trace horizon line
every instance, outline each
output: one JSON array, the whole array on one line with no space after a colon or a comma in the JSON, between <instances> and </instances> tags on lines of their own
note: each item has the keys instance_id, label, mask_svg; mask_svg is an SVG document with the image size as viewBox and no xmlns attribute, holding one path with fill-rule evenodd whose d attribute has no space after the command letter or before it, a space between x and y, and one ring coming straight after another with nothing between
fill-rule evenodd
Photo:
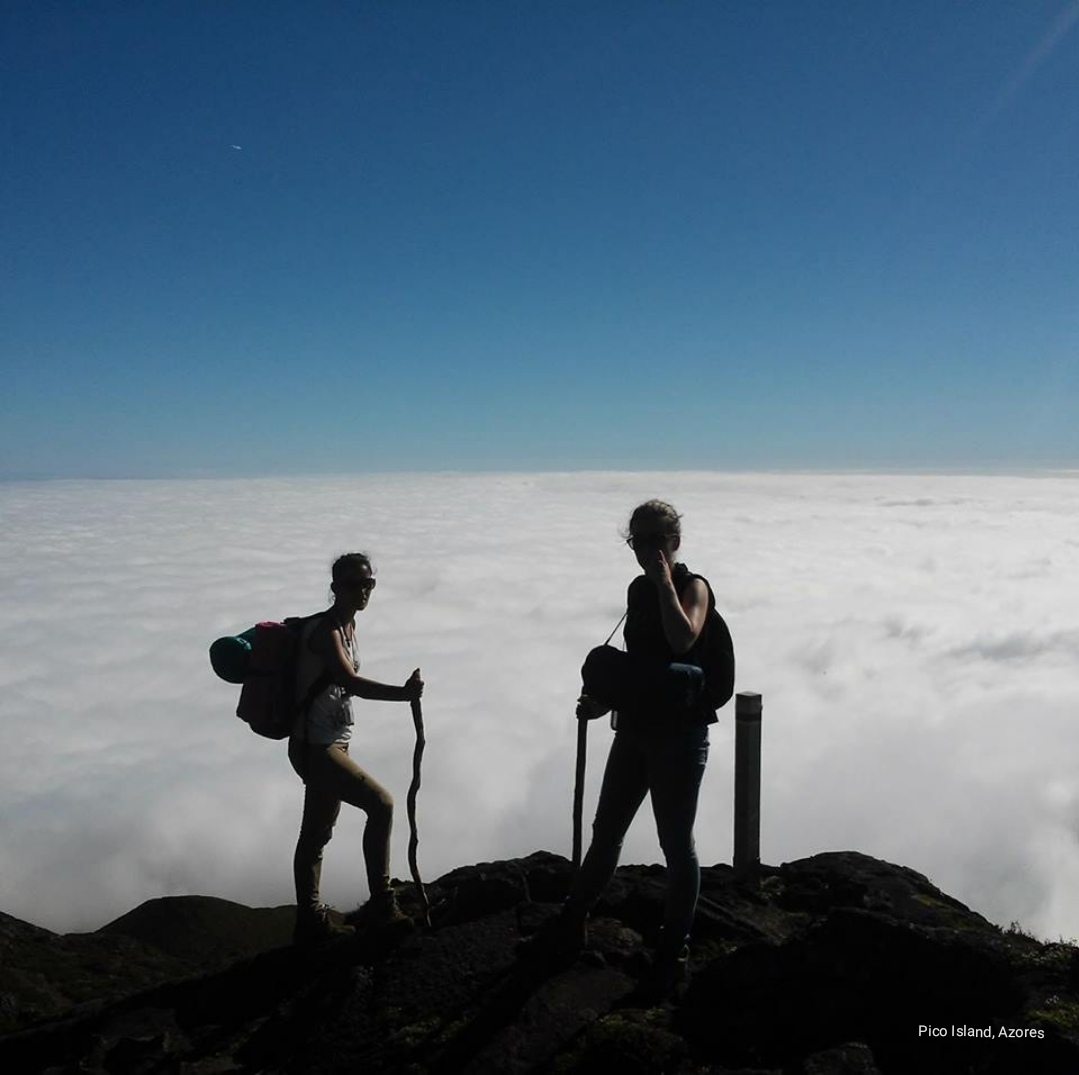
<instances>
[{"instance_id":1,"label":"horizon line","mask_svg":"<svg viewBox=\"0 0 1079 1075\"><path fill-rule=\"evenodd\" d=\"M333 479L375 477L463 477L500 475L537 477L601 475L668 474L695 474L745 476L846 476L1029 477L1079 477L1079 466L966 464L953 466L806 467L631 467L527 468L505 467L345 470L277 471L242 473L204 473L196 471L138 475L106 474L77 475L71 474L0 474L0 485L68 483L202 481L210 482L261 481L297 479Z\"/></svg>"}]
</instances>

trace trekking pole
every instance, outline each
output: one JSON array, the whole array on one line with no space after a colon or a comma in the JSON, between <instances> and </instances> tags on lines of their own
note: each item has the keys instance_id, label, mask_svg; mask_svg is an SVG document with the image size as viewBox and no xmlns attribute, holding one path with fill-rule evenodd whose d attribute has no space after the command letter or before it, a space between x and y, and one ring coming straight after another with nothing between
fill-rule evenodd
<instances>
[{"instance_id":1,"label":"trekking pole","mask_svg":"<svg viewBox=\"0 0 1079 1075\"><path fill-rule=\"evenodd\" d=\"M416 853L418 845L418 834L416 820L416 797L421 784L421 766L425 743L425 739L421 704L418 698L411 701L411 709L415 730L415 741L412 779L406 798L407 812L410 830L408 849L408 859L411 875L420 899L424 923L429 929L431 925L429 903L418 869ZM419 669L412 676L418 677Z\"/></svg>"},{"instance_id":2,"label":"trekking pole","mask_svg":"<svg viewBox=\"0 0 1079 1075\"><path fill-rule=\"evenodd\" d=\"M577 729L576 768L573 805L573 832L572 863L575 873L580 868L582 853L582 818L587 746L588 719L579 716Z\"/></svg>"},{"instance_id":3,"label":"trekking pole","mask_svg":"<svg viewBox=\"0 0 1079 1075\"><path fill-rule=\"evenodd\" d=\"M579 708L577 717L578 721L576 753L576 765L573 807L573 832L572 863L575 873L579 870L582 858L582 818L587 749L587 725L590 717L581 713ZM602 647L607 647L621 624L627 619L628 607L613 628ZM583 692L578 701L579 707L584 701L586 696Z\"/></svg>"}]
</instances>

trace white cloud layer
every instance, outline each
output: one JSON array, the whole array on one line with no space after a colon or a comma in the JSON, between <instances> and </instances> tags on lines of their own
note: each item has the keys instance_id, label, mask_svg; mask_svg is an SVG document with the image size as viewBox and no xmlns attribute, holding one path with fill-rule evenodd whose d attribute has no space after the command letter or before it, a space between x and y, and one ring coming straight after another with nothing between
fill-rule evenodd
<instances>
[{"instance_id":1,"label":"white cloud layer","mask_svg":"<svg viewBox=\"0 0 1079 1075\"><path fill-rule=\"evenodd\" d=\"M0 713L6 744L0 755L0 910L57 930L95 928L152 896L204 892L255 905L291 902L291 857L303 793L280 744L260 739L233 717L237 690L213 678L205 652L212 638L256 622L325 607L329 564L339 552L366 549L375 559L380 584L358 627L365 673L395 683L423 667L428 741L419 807L421 869L428 880L457 865L549 849L568 854L578 671L584 654L614 627L636 566L618 534L634 504L654 495L671 500L685 515L684 559L711 580L736 641L739 688L764 695L762 855L769 863L847 847L911 866L992 919L1054 937L1079 935L1079 606L1079 502L1076 477L820 476L586 473L561 475L424 475L289 480L29 483L0 486ZM410 775L412 728L407 706L358 701L354 753L398 798L392 868L407 876L404 801ZM696 837L703 862L729 861L732 846L733 704L715 725ZM347 908L365 897L360 848L362 816L346 807L326 857L324 895ZM624 862L661 860L647 806L627 838ZM610 733L603 721L592 724L586 810L593 810Z\"/></svg>"}]
</instances>

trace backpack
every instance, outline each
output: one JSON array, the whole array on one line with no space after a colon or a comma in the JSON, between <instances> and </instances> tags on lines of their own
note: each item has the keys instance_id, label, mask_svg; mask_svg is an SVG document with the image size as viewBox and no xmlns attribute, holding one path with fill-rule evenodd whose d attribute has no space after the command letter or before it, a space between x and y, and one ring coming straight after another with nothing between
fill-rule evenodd
<instances>
[{"instance_id":1,"label":"backpack","mask_svg":"<svg viewBox=\"0 0 1079 1075\"><path fill-rule=\"evenodd\" d=\"M277 740L286 738L291 734L298 715L306 712L314 698L332 681L325 671L316 679L299 704L295 701L296 680L303 627L315 616L285 618L283 622L263 621L239 634L216 639L209 648L210 662L216 674L227 682L242 685L236 716L248 723L258 735Z\"/></svg>"},{"instance_id":2,"label":"backpack","mask_svg":"<svg viewBox=\"0 0 1079 1075\"><path fill-rule=\"evenodd\" d=\"M713 709L717 710L727 703L734 693L735 677L735 658L732 638L727 624L715 606L715 599L710 586L705 579L709 592L709 609L702 632L694 648L695 654L698 658L705 678L705 695Z\"/></svg>"}]
</instances>

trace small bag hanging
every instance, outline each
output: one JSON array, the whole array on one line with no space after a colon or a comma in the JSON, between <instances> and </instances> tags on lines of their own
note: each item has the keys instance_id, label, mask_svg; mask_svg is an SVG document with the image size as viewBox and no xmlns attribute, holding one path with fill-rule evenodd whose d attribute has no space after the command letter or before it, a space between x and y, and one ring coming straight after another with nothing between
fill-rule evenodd
<instances>
[{"instance_id":1,"label":"small bag hanging","mask_svg":"<svg viewBox=\"0 0 1079 1075\"><path fill-rule=\"evenodd\" d=\"M642 661L611 645L610 640L626 618L628 610L615 626L605 643L592 649L587 655L581 670L583 693L606 708L621 712L636 710L683 711L693 708L701 699L705 685L704 673L698 666L681 662L656 663Z\"/></svg>"}]
</instances>

